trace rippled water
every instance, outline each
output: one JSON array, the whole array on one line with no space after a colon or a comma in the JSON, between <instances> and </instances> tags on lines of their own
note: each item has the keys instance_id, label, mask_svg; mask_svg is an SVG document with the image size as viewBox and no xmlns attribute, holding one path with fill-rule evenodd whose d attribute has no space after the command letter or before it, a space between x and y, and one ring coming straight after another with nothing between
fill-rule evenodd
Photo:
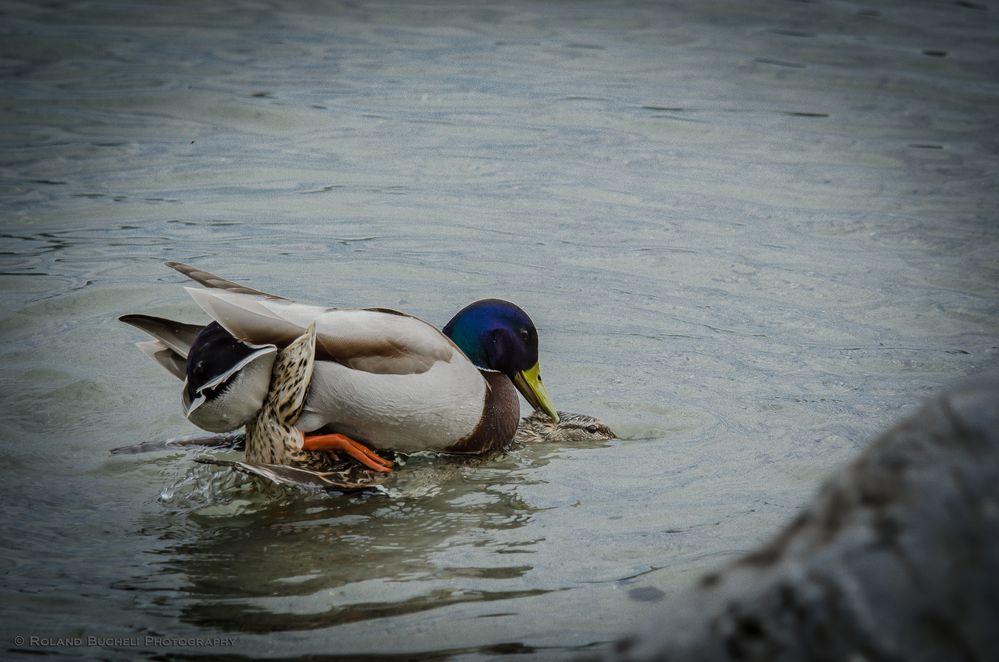
<instances>
[{"instance_id":1,"label":"rippled water","mask_svg":"<svg viewBox=\"0 0 999 662\"><path fill-rule=\"evenodd\" d=\"M997 7L977 2L568 3L316 3L149 3L140 12L122 3L5 3L0 24L2 229L0 351L3 526L0 650L132 657L151 651L259 655L430 653L472 658L512 652L553 659L604 646L706 570L760 543L805 503L821 479L859 450L870 436L945 384L994 364L999 352L999 24ZM131 346L138 334L114 320L127 311L202 319L163 260L187 261L261 289L323 304L397 307L441 325L464 303L490 295L514 299L541 328L545 382L559 408L601 416L624 438L583 448L532 447L477 465L414 457L389 494L330 498L266 488L193 463L188 453L109 456L111 447L194 432L179 413L179 386Z\"/></svg>"}]
</instances>

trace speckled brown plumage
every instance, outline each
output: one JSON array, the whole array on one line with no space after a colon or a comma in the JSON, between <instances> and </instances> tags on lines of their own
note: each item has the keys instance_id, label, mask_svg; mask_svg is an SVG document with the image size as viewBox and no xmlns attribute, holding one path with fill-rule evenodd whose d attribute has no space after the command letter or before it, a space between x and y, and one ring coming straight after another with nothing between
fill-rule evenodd
<instances>
[{"instance_id":1,"label":"speckled brown plumage","mask_svg":"<svg viewBox=\"0 0 999 662\"><path fill-rule=\"evenodd\" d=\"M314 367L316 339L315 325L311 324L304 334L278 353L273 366L269 393L256 419L246 425L246 462L258 465L284 465L312 471L322 474L342 472L344 463L335 453L327 451L302 451L302 435L294 426L302 412L308 393Z\"/></svg>"},{"instance_id":2,"label":"speckled brown plumage","mask_svg":"<svg viewBox=\"0 0 999 662\"><path fill-rule=\"evenodd\" d=\"M250 463L288 465L299 465L308 462L310 454L301 450L302 437L294 425L303 409L311 380L314 362L315 340L315 325L311 324L303 335L278 353L273 366L269 393L256 419L247 424L246 460Z\"/></svg>"},{"instance_id":3,"label":"speckled brown plumage","mask_svg":"<svg viewBox=\"0 0 999 662\"><path fill-rule=\"evenodd\" d=\"M540 443L579 443L612 439L616 438L615 433L604 423L598 419L584 414L558 411L560 421L557 425L545 413L537 411L522 419L512 442L521 444Z\"/></svg>"}]
</instances>

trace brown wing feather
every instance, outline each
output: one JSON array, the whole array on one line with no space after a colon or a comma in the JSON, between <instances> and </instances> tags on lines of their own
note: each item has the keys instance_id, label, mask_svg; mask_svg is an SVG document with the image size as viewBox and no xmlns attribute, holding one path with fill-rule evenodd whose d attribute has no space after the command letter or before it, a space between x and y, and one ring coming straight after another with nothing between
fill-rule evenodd
<instances>
[{"instance_id":1,"label":"brown wing feather","mask_svg":"<svg viewBox=\"0 0 999 662\"><path fill-rule=\"evenodd\" d=\"M425 372L438 360L450 360L451 352L437 352L430 354L413 353L409 348L384 338L348 338L319 335L317 339L317 358L335 361L352 369L379 374L413 374Z\"/></svg>"},{"instance_id":2,"label":"brown wing feather","mask_svg":"<svg viewBox=\"0 0 999 662\"><path fill-rule=\"evenodd\" d=\"M305 489L317 489L349 492L370 489L379 489L380 480L373 480L369 482L355 482L339 481L332 478L335 474L331 472L324 473L285 465L261 464L224 460L220 460L213 458L199 457L194 459L198 463L229 467L246 474L257 476L268 480L278 485L283 485Z\"/></svg>"},{"instance_id":3,"label":"brown wing feather","mask_svg":"<svg viewBox=\"0 0 999 662\"><path fill-rule=\"evenodd\" d=\"M193 266L177 262L165 262L166 265L202 285L209 288L254 295L277 300L288 300L283 297L270 294L230 281L210 272L205 271Z\"/></svg>"}]
</instances>

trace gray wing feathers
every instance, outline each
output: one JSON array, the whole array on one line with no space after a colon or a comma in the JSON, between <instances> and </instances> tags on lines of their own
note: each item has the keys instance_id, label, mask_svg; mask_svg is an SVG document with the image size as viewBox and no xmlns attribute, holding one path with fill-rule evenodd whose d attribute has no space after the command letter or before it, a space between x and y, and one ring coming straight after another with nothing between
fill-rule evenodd
<instances>
[{"instance_id":1,"label":"gray wing feathers","mask_svg":"<svg viewBox=\"0 0 999 662\"><path fill-rule=\"evenodd\" d=\"M122 315L119 320L135 327L147 333L185 359L197 335L203 329L203 325L189 324L149 315L135 314Z\"/></svg>"},{"instance_id":2,"label":"gray wing feathers","mask_svg":"<svg viewBox=\"0 0 999 662\"><path fill-rule=\"evenodd\" d=\"M235 297L237 302L232 302L223 294L218 294L215 290L184 287L198 305L237 339L247 342L273 344L283 348L302 335L305 327L278 316L253 299Z\"/></svg>"},{"instance_id":3,"label":"gray wing feathers","mask_svg":"<svg viewBox=\"0 0 999 662\"><path fill-rule=\"evenodd\" d=\"M177 262L167 262L166 265L207 288L224 290L232 292L255 295L277 300L286 300L282 297L276 296L230 281L210 272L205 271L193 266Z\"/></svg>"},{"instance_id":4,"label":"gray wing feathers","mask_svg":"<svg viewBox=\"0 0 999 662\"><path fill-rule=\"evenodd\" d=\"M167 346L158 340L136 342L136 346L145 354L151 358L158 364L180 380L186 379L186 358L177 353L171 348Z\"/></svg>"}]
</instances>

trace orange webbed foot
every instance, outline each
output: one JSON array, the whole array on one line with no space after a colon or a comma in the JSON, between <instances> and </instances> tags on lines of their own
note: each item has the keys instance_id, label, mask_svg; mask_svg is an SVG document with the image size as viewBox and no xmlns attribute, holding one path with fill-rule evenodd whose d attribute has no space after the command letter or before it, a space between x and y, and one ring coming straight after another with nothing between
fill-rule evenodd
<instances>
[{"instance_id":1,"label":"orange webbed foot","mask_svg":"<svg viewBox=\"0 0 999 662\"><path fill-rule=\"evenodd\" d=\"M375 471L387 473L392 471L392 462L379 456L370 449L359 442L341 434L335 434L310 435L303 435L303 449L309 451L343 451L368 468Z\"/></svg>"}]
</instances>

